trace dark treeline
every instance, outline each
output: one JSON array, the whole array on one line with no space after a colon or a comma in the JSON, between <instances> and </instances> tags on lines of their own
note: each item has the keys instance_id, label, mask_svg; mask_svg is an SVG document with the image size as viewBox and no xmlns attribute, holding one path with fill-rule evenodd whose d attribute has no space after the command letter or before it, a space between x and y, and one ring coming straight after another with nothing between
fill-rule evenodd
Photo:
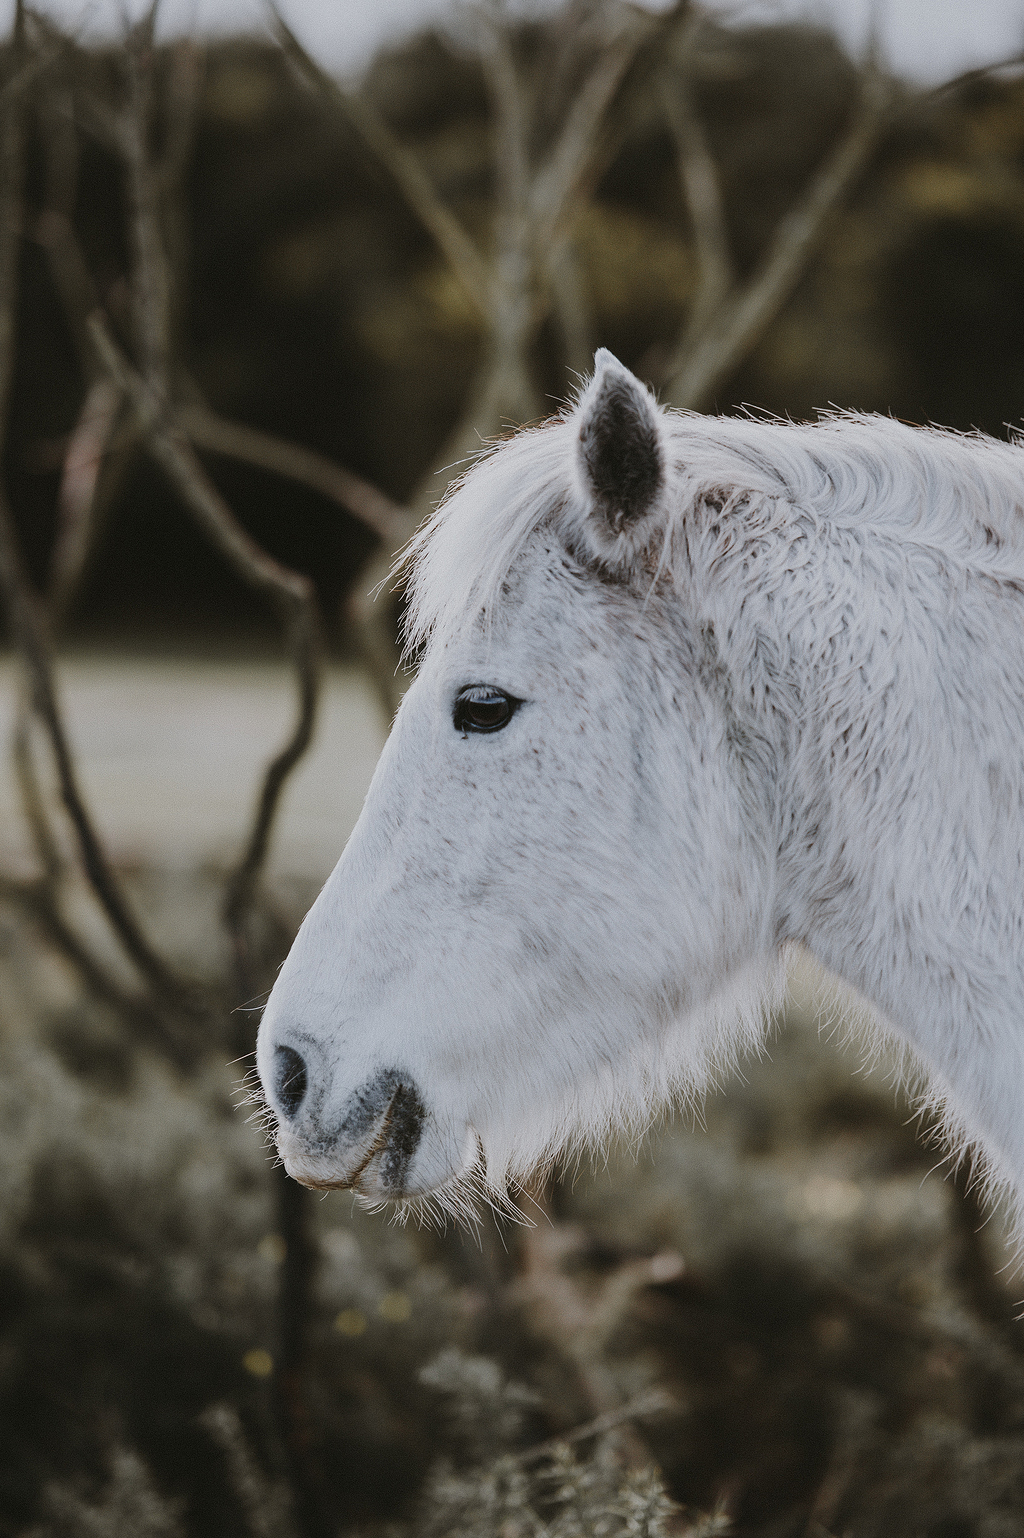
<instances>
[{"instance_id":1,"label":"dark treeline","mask_svg":"<svg viewBox=\"0 0 1024 1538\"><path fill-rule=\"evenodd\" d=\"M459 282L398 189L336 104L299 81L282 49L253 39L214 43L197 55L201 83L177 229L184 283L176 301L181 355L198 389L219 412L319 449L400 500L408 497L458 416L482 348L480 320ZM890 130L788 303L712 403L719 411L751 406L803 418L829 403L1001 434L1024 414L1024 83L987 79L918 101ZM849 115L857 73L830 35L804 26L713 33L704 48L695 99L720 176L736 265L751 265ZM654 384L693 295L694 257L670 135L655 94L623 90L614 153L577 222L572 240L587 292L591 344L608 346ZM182 633L251 621L251 604L141 457L119 468L103 534L73 620L78 634ZM428 35L375 63L362 90L466 226L486 241L494 175L487 96L477 59L453 41ZM80 362L39 244L27 238L8 475L30 560L41 574L49 547L62 448L82 398ZM316 577L327 614L334 614L372 545L362 526L308 490L214 458L209 466L239 514L268 549ZM87 122L79 120L75 222L100 298L114 319L125 300L126 232L120 164ZM537 386L553 407L573 384L553 321L539 329L534 364ZM116 55L72 52L56 73L100 96L117 91ZM36 125L28 192L30 210L43 182L44 143ZM546 43L539 29L518 35L523 60Z\"/></svg>"}]
</instances>

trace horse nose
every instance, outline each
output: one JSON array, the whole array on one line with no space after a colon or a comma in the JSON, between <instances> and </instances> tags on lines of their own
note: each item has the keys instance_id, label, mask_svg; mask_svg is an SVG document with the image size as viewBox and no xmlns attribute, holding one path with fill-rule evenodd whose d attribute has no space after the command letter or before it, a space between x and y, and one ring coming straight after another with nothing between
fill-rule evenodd
<instances>
[{"instance_id":1,"label":"horse nose","mask_svg":"<svg viewBox=\"0 0 1024 1538\"><path fill-rule=\"evenodd\" d=\"M411 1169L418 1156L429 1116L417 1083L408 1072L392 1068L378 1070L340 1103L327 1097L320 1083L320 1066L314 1058L312 1075L302 1057L293 1047L275 1046L272 1061L273 1101L280 1114L276 1141L287 1171L302 1183L317 1188L353 1188L388 1197L398 1197L406 1190Z\"/></svg>"},{"instance_id":2,"label":"horse nose","mask_svg":"<svg viewBox=\"0 0 1024 1538\"><path fill-rule=\"evenodd\" d=\"M279 1045L275 1048L273 1074L275 1095L278 1105L286 1118L291 1121L296 1115L305 1097L308 1085L306 1062L296 1050L288 1046Z\"/></svg>"}]
</instances>

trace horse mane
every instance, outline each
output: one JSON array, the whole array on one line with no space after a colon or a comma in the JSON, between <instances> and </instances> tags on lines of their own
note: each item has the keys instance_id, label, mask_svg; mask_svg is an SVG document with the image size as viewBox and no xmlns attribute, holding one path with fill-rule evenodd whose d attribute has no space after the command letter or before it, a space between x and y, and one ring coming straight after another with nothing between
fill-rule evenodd
<instances>
[{"instance_id":1,"label":"horse mane","mask_svg":"<svg viewBox=\"0 0 1024 1538\"><path fill-rule=\"evenodd\" d=\"M911 425L880 415L832 410L810 424L763 416L714 417L662 408L660 418L674 482L663 558L668 575L684 543L671 537L689 511L710 497L741 510L763 499L789 504L815 523L862 540L885 540L927 548L949 567L1002 580L1024 581L1024 454L1018 441L1005 442L981 433ZM407 547L394 572L404 577L408 601L405 629L407 651L416 652L429 641L443 642L463 629L468 618L495 613L505 582L532 536L544 525L560 535L587 512L576 472L576 409L569 408L544 424L486 446Z\"/></svg>"}]
</instances>

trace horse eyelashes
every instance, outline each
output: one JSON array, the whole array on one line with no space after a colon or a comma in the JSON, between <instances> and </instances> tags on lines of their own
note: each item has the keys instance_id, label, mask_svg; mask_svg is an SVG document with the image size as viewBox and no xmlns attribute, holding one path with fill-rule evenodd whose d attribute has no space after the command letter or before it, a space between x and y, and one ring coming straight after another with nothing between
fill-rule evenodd
<instances>
[{"instance_id":1,"label":"horse eyelashes","mask_svg":"<svg viewBox=\"0 0 1024 1538\"><path fill-rule=\"evenodd\" d=\"M456 729L464 733L493 733L507 725L522 701L491 685L473 685L462 689L456 698L453 714L453 723Z\"/></svg>"}]
</instances>

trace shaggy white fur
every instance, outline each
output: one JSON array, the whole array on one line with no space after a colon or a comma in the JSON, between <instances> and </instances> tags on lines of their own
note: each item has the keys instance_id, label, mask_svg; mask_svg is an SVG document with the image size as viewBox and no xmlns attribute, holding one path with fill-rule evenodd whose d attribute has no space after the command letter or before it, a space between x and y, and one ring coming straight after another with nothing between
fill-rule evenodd
<instances>
[{"instance_id":1,"label":"shaggy white fur","mask_svg":"<svg viewBox=\"0 0 1024 1538\"><path fill-rule=\"evenodd\" d=\"M673 1095L699 1093L718 1064L760 1040L767 1007L778 998L786 942L799 941L865 997L924 1067L956 1146L979 1145L992 1175L1021 1195L1024 1176L1024 453L1017 445L840 413L812 425L664 412L611 354L599 353L595 378L564 416L498 445L476 464L412 545L408 641L421 660L347 850L307 919L266 1008L258 1059L288 1169L314 1184L351 1184L379 1199L434 1194L443 1207L460 1208L472 1186L497 1194L556 1152L620 1127L639 1128ZM522 701L501 731L458 730L457 698L477 684ZM284 1116L274 1053L282 1044L305 1061L303 1103ZM398 1136L393 1097L376 1105L373 1085L398 1083L415 1096Z\"/></svg>"}]
</instances>

